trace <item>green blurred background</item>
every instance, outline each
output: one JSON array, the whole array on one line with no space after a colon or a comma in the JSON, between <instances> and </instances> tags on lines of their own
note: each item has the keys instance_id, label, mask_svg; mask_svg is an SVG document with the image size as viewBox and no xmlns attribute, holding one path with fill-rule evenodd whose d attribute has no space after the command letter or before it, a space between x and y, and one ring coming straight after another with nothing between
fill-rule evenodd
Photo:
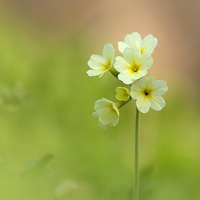
<instances>
[{"instance_id":1,"label":"green blurred background","mask_svg":"<svg viewBox=\"0 0 200 200\"><path fill-rule=\"evenodd\" d=\"M156 78L166 80L170 90L164 95L167 105L161 112L151 111L146 114L141 114L140 141L140 157L141 179L140 192L141 200L200 200L200 144L199 101L200 97L198 93L199 77L199 20L198 1L189 2L152 0L148 1L96 1L44 0L40 1L22 0L0 0L0 199L7 200L131 200L133 191L134 145L134 122L135 106L133 101L120 110L120 121L117 126L104 130L98 127L97 119L92 117L94 102L102 97L114 100L115 89L120 83L108 73L104 75L101 79L88 77L86 73L88 69L87 62L92 54L101 54L103 45L109 42L113 44L117 51L117 42L122 41L125 35L137 30L143 37L150 33L157 37L159 42L153 55L154 65L148 72Z\"/></svg>"}]
</instances>

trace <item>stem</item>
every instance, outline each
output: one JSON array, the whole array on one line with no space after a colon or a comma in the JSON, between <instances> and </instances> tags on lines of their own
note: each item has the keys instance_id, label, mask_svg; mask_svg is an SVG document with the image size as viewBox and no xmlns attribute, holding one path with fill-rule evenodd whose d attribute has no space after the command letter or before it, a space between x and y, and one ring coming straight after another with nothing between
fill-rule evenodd
<instances>
[{"instance_id":1,"label":"stem","mask_svg":"<svg viewBox=\"0 0 200 200\"><path fill-rule=\"evenodd\" d=\"M130 98L126 101L120 101L116 103L116 105L119 109L120 108L126 104L132 99Z\"/></svg>"},{"instance_id":2,"label":"stem","mask_svg":"<svg viewBox=\"0 0 200 200\"><path fill-rule=\"evenodd\" d=\"M134 200L139 200L139 111L136 106L135 126L135 178L134 193Z\"/></svg>"},{"instance_id":3,"label":"stem","mask_svg":"<svg viewBox=\"0 0 200 200\"><path fill-rule=\"evenodd\" d=\"M111 72L113 76L115 76L118 80L118 75L119 73L113 66L109 71Z\"/></svg>"}]
</instances>

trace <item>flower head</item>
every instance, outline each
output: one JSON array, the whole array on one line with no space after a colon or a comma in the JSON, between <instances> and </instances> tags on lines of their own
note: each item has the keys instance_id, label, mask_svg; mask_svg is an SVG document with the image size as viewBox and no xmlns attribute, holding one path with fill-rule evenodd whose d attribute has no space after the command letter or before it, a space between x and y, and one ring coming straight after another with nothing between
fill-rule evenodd
<instances>
[{"instance_id":1,"label":"flower head","mask_svg":"<svg viewBox=\"0 0 200 200\"><path fill-rule=\"evenodd\" d=\"M118 56L117 58L116 56L116 61L114 65L115 69L121 74L118 75L118 79L122 81L126 84L130 84L147 74L147 70L151 67L153 63L153 59L152 59L150 54L144 54L142 55L140 51L137 47L132 47L130 48L126 48L123 52L123 57Z\"/></svg>"},{"instance_id":2,"label":"flower head","mask_svg":"<svg viewBox=\"0 0 200 200\"><path fill-rule=\"evenodd\" d=\"M165 102L163 98L160 96L163 95L168 89L168 88L165 81L157 80L155 82L153 77L148 78L146 77L142 77L138 82L133 84L131 87L131 97L136 100L136 104L139 111L143 113L147 113L149 111L150 107L155 110L160 110L165 106Z\"/></svg>"},{"instance_id":3,"label":"flower head","mask_svg":"<svg viewBox=\"0 0 200 200\"><path fill-rule=\"evenodd\" d=\"M141 52L141 54L143 54L147 53L152 54L157 44L157 38L154 37L150 34L148 35L142 40L141 36L136 32L131 33L133 34L129 34L125 36L124 41L125 42L118 42L118 48L121 53L128 47L130 47L134 46L138 48Z\"/></svg>"},{"instance_id":4,"label":"flower head","mask_svg":"<svg viewBox=\"0 0 200 200\"><path fill-rule=\"evenodd\" d=\"M128 101L130 97L130 91L125 87L117 87L116 89L116 93L117 92L115 97L116 97L117 100L122 101Z\"/></svg>"},{"instance_id":5,"label":"flower head","mask_svg":"<svg viewBox=\"0 0 200 200\"><path fill-rule=\"evenodd\" d=\"M97 76L101 77L102 75L113 67L114 59L115 50L111 43L104 45L103 52L103 56L94 54L91 56L89 62L88 60L88 64L91 69L87 71L87 74L90 76Z\"/></svg>"},{"instance_id":6,"label":"flower head","mask_svg":"<svg viewBox=\"0 0 200 200\"><path fill-rule=\"evenodd\" d=\"M99 121L99 125L103 128L107 128L109 126L116 126L119 120L119 112L117 103L115 103L105 98L103 98L101 99L96 101L95 104L94 108L96 112L93 113L94 118L95 117L98 117Z\"/></svg>"}]
</instances>

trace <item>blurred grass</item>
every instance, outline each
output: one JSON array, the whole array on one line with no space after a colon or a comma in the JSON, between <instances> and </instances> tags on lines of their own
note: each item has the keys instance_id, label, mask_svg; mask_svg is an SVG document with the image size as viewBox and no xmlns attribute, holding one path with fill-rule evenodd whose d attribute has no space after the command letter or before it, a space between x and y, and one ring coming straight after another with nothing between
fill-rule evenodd
<instances>
[{"instance_id":1,"label":"blurred grass","mask_svg":"<svg viewBox=\"0 0 200 200\"><path fill-rule=\"evenodd\" d=\"M88 69L87 62L91 54L99 52L92 52L93 46L84 42L84 36L78 35L55 43L41 42L41 38L38 38L24 29L16 28L16 25L9 26L6 22L1 21L0 32L1 43L0 48L0 178L0 198L6 200L14 199L33 200L46 199L75 200L79 199L86 200L127 200L132 199L133 181L134 117L134 101L121 110L120 122L117 126L104 131L97 126L97 119L92 118L93 106L97 99L104 97L114 100L115 88L119 83L108 74L100 79L87 77L86 73ZM160 112L151 111L145 115L141 115L141 188L141 200L184 200L188 199L199 200L200 196L199 188L200 182L199 130L200 128L198 111L199 107L197 102L191 97L192 93L183 92L177 85L165 95L167 106ZM91 50L87 47L85 45L91 46Z\"/></svg>"}]
</instances>

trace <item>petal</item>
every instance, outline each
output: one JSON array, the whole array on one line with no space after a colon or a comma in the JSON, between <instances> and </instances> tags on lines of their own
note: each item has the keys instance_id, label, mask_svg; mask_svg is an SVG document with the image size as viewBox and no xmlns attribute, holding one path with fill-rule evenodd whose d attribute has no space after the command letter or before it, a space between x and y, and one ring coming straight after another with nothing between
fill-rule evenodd
<instances>
[{"instance_id":1,"label":"petal","mask_svg":"<svg viewBox=\"0 0 200 200\"><path fill-rule=\"evenodd\" d=\"M106 71L98 70L88 70L87 72L88 76L98 76L98 75L102 76Z\"/></svg>"},{"instance_id":2,"label":"petal","mask_svg":"<svg viewBox=\"0 0 200 200\"><path fill-rule=\"evenodd\" d=\"M115 110L117 115L119 116L119 110L117 106L116 107L116 103L113 103L112 105L114 110Z\"/></svg>"},{"instance_id":3,"label":"petal","mask_svg":"<svg viewBox=\"0 0 200 200\"><path fill-rule=\"evenodd\" d=\"M102 124L106 125L104 124L112 124L116 125L117 124L119 120L119 115L118 115L119 113L117 108L117 112L113 107L112 109L108 107L108 109L103 111L99 113L99 120Z\"/></svg>"},{"instance_id":4,"label":"petal","mask_svg":"<svg viewBox=\"0 0 200 200\"><path fill-rule=\"evenodd\" d=\"M114 104L115 103L105 98L103 98L101 99L96 101L95 104L94 108L95 110L100 109L98 110L103 110L107 109L107 106L110 105Z\"/></svg>"},{"instance_id":5,"label":"petal","mask_svg":"<svg viewBox=\"0 0 200 200\"><path fill-rule=\"evenodd\" d=\"M103 124L99 121L98 123L101 128L105 130L106 129L109 127L109 124L105 125Z\"/></svg>"},{"instance_id":6,"label":"petal","mask_svg":"<svg viewBox=\"0 0 200 200\"><path fill-rule=\"evenodd\" d=\"M140 59L139 62L140 64L141 62L141 68L144 69L148 70L148 69L152 67L153 63L153 59L152 59L150 54L143 54Z\"/></svg>"},{"instance_id":7,"label":"petal","mask_svg":"<svg viewBox=\"0 0 200 200\"><path fill-rule=\"evenodd\" d=\"M137 99L138 97L142 95L144 89L141 84L137 83L133 83L131 87L131 96L133 99Z\"/></svg>"},{"instance_id":8,"label":"petal","mask_svg":"<svg viewBox=\"0 0 200 200\"><path fill-rule=\"evenodd\" d=\"M123 81L125 84L130 84L134 82L134 81L139 79L147 74L147 71L145 70L139 70L138 72L132 73L133 72L129 70L128 72L119 74L118 76L119 80Z\"/></svg>"},{"instance_id":9,"label":"petal","mask_svg":"<svg viewBox=\"0 0 200 200\"><path fill-rule=\"evenodd\" d=\"M112 120L112 118L110 117L113 117L109 114L109 110L105 110L101 112L99 112L99 121L103 124L110 124Z\"/></svg>"},{"instance_id":10,"label":"petal","mask_svg":"<svg viewBox=\"0 0 200 200\"><path fill-rule=\"evenodd\" d=\"M135 100L139 98L142 94L142 92L138 91L131 91L131 95L132 99L136 99Z\"/></svg>"},{"instance_id":11,"label":"petal","mask_svg":"<svg viewBox=\"0 0 200 200\"><path fill-rule=\"evenodd\" d=\"M109 44L104 45L103 52L103 56L107 62L110 62L111 66L113 64L114 60L115 49L114 49L113 45L109 43Z\"/></svg>"},{"instance_id":12,"label":"petal","mask_svg":"<svg viewBox=\"0 0 200 200\"><path fill-rule=\"evenodd\" d=\"M142 40L140 35L138 34L140 33L134 32L131 34L126 35L124 40L126 44L128 44L131 48L131 46L135 46L139 48L140 49L141 44Z\"/></svg>"},{"instance_id":13,"label":"petal","mask_svg":"<svg viewBox=\"0 0 200 200\"><path fill-rule=\"evenodd\" d=\"M141 66L141 68L147 70L151 68L153 64L153 60L154 59L150 58L144 62Z\"/></svg>"},{"instance_id":14,"label":"petal","mask_svg":"<svg viewBox=\"0 0 200 200\"><path fill-rule=\"evenodd\" d=\"M123 42L118 42L118 49L122 54L124 50L128 47L129 47L129 45Z\"/></svg>"},{"instance_id":15,"label":"petal","mask_svg":"<svg viewBox=\"0 0 200 200\"><path fill-rule=\"evenodd\" d=\"M154 79L153 77L144 77L140 79L139 82L139 83L143 89L146 89L147 85L149 87L151 87L152 84Z\"/></svg>"},{"instance_id":16,"label":"petal","mask_svg":"<svg viewBox=\"0 0 200 200\"><path fill-rule=\"evenodd\" d=\"M129 63L122 57L118 56L117 58L116 56L116 62L115 60L114 66L117 71L121 73L124 73L129 71L131 67Z\"/></svg>"},{"instance_id":17,"label":"petal","mask_svg":"<svg viewBox=\"0 0 200 200\"><path fill-rule=\"evenodd\" d=\"M163 98L159 96L154 96L151 98L149 98L150 104L152 109L159 111L160 110L165 106L165 102Z\"/></svg>"},{"instance_id":18,"label":"petal","mask_svg":"<svg viewBox=\"0 0 200 200\"><path fill-rule=\"evenodd\" d=\"M140 79L137 83L132 84L131 89L131 91L140 91L140 93L143 89L143 87L140 83Z\"/></svg>"},{"instance_id":19,"label":"petal","mask_svg":"<svg viewBox=\"0 0 200 200\"><path fill-rule=\"evenodd\" d=\"M132 65L139 60L140 60L140 56L141 56L140 50L136 47L132 47L130 48L126 48L123 53L123 56L128 63Z\"/></svg>"},{"instance_id":20,"label":"petal","mask_svg":"<svg viewBox=\"0 0 200 200\"><path fill-rule=\"evenodd\" d=\"M89 61L88 62L89 67L93 69L98 69L96 70L100 69L105 68L106 61L105 60L102 56L98 55L92 55Z\"/></svg>"},{"instance_id":21,"label":"petal","mask_svg":"<svg viewBox=\"0 0 200 200\"><path fill-rule=\"evenodd\" d=\"M146 36L143 40L141 45L141 49L143 54L148 53L152 54L154 50L157 45L158 41L157 38L154 37L150 34Z\"/></svg>"},{"instance_id":22,"label":"petal","mask_svg":"<svg viewBox=\"0 0 200 200\"><path fill-rule=\"evenodd\" d=\"M133 80L131 76L129 75L131 74L125 73L124 74L120 74L118 75L118 79L122 81L122 82L126 84L130 84L134 82L136 80Z\"/></svg>"},{"instance_id":23,"label":"petal","mask_svg":"<svg viewBox=\"0 0 200 200\"><path fill-rule=\"evenodd\" d=\"M110 117L112 119L111 122L113 126L116 126L119 121L119 112L118 108L115 108L115 104L113 104L113 107L116 112L113 111Z\"/></svg>"},{"instance_id":24,"label":"petal","mask_svg":"<svg viewBox=\"0 0 200 200\"><path fill-rule=\"evenodd\" d=\"M140 96L136 101L136 105L139 111L143 113L147 113L149 111L150 107L150 103L148 99L149 98L146 98L142 96Z\"/></svg>"},{"instance_id":25,"label":"petal","mask_svg":"<svg viewBox=\"0 0 200 200\"><path fill-rule=\"evenodd\" d=\"M153 91L152 89L152 95L163 95L168 89L168 88L165 81L157 80L152 84Z\"/></svg>"},{"instance_id":26,"label":"petal","mask_svg":"<svg viewBox=\"0 0 200 200\"><path fill-rule=\"evenodd\" d=\"M91 61L101 64L104 64L106 61L104 57L100 55L93 54L90 58Z\"/></svg>"},{"instance_id":27,"label":"petal","mask_svg":"<svg viewBox=\"0 0 200 200\"><path fill-rule=\"evenodd\" d=\"M105 109L105 107L107 104L107 99L105 98L101 98L103 99L100 99L95 102L94 109L96 110L101 109L99 108ZM109 100L108 99L108 101L109 101Z\"/></svg>"},{"instance_id":28,"label":"petal","mask_svg":"<svg viewBox=\"0 0 200 200\"><path fill-rule=\"evenodd\" d=\"M103 97L101 101L105 102L103 103L114 104L114 102L108 99L104 98Z\"/></svg>"},{"instance_id":29,"label":"petal","mask_svg":"<svg viewBox=\"0 0 200 200\"><path fill-rule=\"evenodd\" d=\"M117 125L119 121L119 117L117 116L116 115L112 122L112 125L115 126Z\"/></svg>"}]
</instances>

